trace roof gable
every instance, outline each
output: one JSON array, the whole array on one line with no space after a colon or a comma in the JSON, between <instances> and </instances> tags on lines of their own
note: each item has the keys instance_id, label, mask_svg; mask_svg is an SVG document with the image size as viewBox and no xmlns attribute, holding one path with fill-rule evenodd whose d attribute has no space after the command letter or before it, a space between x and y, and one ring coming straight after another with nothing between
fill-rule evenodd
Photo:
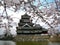
<instances>
[{"instance_id":1,"label":"roof gable","mask_svg":"<svg viewBox=\"0 0 60 45\"><path fill-rule=\"evenodd\" d=\"M21 27L24 28L24 27L27 28L33 28L28 24L27 23Z\"/></svg>"}]
</instances>

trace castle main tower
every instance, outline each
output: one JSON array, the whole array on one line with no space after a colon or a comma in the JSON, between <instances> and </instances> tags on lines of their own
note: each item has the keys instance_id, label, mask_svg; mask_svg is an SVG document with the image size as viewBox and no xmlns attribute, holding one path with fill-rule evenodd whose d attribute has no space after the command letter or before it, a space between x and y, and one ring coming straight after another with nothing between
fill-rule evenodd
<instances>
[{"instance_id":1,"label":"castle main tower","mask_svg":"<svg viewBox=\"0 0 60 45\"><path fill-rule=\"evenodd\" d=\"M31 19L29 18L32 17L26 14L25 14L23 15L22 15L21 19L18 24L17 30L17 34L36 34L47 33L47 30L43 30L43 28L39 25L36 24L37 25L33 26L34 24L33 24Z\"/></svg>"}]
</instances>

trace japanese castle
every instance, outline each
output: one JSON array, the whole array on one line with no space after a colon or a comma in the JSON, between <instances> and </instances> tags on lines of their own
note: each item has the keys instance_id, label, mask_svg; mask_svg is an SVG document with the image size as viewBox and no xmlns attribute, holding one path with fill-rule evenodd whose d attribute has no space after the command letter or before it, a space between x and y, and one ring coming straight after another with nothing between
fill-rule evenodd
<instances>
[{"instance_id":1,"label":"japanese castle","mask_svg":"<svg viewBox=\"0 0 60 45\"><path fill-rule=\"evenodd\" d=\"M47 32L48 31L40 26L41 25L36 24L36 25L32 23L32 20L30 18L32 17L27 14L23 14L25 15L22 15L21 19L18 24L17 31L17 33L18 35L23 34L46 34ZM34 27L34 25L35 25L35 26Z\"/></svg>"}]
</instances>

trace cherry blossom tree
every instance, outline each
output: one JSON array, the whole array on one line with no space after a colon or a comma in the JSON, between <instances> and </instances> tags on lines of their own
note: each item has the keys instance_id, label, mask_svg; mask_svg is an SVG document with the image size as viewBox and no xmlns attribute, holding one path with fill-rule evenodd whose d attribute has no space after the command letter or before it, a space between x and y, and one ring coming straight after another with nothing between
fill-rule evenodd
<instances>
[{"instance_id":1,"label":"cherry blossom tree","mask_svg":"<svg viewBox=\"0 0 60 45\"><path fill-rule=\"evenodd\" d=\"M24 11L29 14L33 14L31 15L32 17L32 19L37 16L38 17L35 22L36 25L37 21L41 20L43 23L47 24L49 28L48 27L48 31L51 30L52 31L51 34L55 34L59 32L57 31L58 29L57 28L60 23L60 19L59 16L60 18L60 13L59 9L58 9L60 2L57 2L56 0L54 2L50 2L50 3L46 1L48 0L44 0L43 2L40 0L0 0L0 6L3 6L4 8L3 12L5 11L6 12L6 16L8 20L7 8L8 9L14 12L18 12L20 10ZM58 3L59 3L58 5L57 3ZM2 14L3 14L3 13L2 13Z\"/></svg>"}]
</instances>

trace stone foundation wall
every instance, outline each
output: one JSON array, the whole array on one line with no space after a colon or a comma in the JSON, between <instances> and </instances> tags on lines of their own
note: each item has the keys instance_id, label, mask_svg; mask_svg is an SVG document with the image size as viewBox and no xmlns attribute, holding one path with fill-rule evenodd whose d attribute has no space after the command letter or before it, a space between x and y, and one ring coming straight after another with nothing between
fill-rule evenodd
<instances>
[{"instance_id":1,"label":"stone foundation wall","mask_svg":"<svg viewBox=\"0 0 60 45\"><path fill-rule=\"evenodd\" d=\"M49 36L45 35L44 36L42 35L17 35L14 40L19 41L48 41Z\"/></svg>"}]
</instances>

